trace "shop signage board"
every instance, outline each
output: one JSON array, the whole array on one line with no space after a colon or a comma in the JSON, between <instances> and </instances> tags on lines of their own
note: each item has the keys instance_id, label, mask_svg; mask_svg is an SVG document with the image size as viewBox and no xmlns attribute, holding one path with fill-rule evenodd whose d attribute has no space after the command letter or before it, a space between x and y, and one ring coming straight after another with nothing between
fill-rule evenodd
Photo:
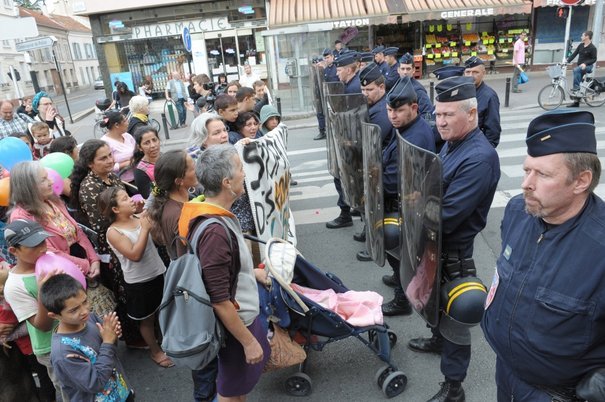
<instances>
[{"instance_id":1,"label":"shop signage board","mask_svg":"<svg viewBox=\"0 0 605 402\"><path fill-rule=\"evenodd\" d=\"M45 36L47 37L42 37L26 41L21 42L16 44L16 51L21 52L28 51L42 48L51 47L58 40L52 36Z\"/></svg>"},{"instance_id":2,"label":"shop signage board","mask_svg":"<svg viewBox=\"0 0 605 402\"><path fill-rule=\"evenodd\" d=\"M148 25L136 26L132 28L132 39L144 39L171 36L182 35L184 28L187 28L191 34L196 33L228 30L233 28L229 23L227 17L216 17L214 18L207 18L191 20L175 21Z\"/></svg>"},{"instance_id":3,"label":"shop signage board","mask_svg":"<svg viewBox=\"0 0 605 402\"><path fill-rule=\"evenodd\" d=\"M439 9L432 11L429 10L409 13L401 15L402 22L425 21L447 19L445 20L472 18L484 16L492 16L516 13L527 14L531 14L532 4L533 3L527 2L520 5L516 5L515 7L494 7L476 8L454 9Z\"/></svg>"}]
</instances>

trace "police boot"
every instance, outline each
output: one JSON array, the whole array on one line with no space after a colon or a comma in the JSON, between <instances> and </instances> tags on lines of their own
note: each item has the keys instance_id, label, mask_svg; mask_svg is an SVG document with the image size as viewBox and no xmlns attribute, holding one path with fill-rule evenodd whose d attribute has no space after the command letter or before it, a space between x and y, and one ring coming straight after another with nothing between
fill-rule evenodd
<instances>
[{"instance_id":1,"label":"police boot","mask_svg":"<svg viewBox=\"0 0 605 402\"><path fill-rule=\"evenodd\" d=\"M400 296L396 291L394 299L382 305L382 311L384 316L389 316L408 315L412 314L412 308L409 302L405 296Z\"/></svg>"},{"instance_id":2,"label":"police boot","mask_svg":"<svg viewBox=\"0 0 605 402\"><path fill-rule=\"evenodd\" d=\"M441 387L438 393L426 402L465 402L465 394L460 381L455 381L447 380L444 382L440 383Z\"/></svg>"},{"instance_id":3,"label":"police boot","mask_svg":"<svg viewBox=\"0 0 605 402\"><path fill-rule=\"evenodd\" d=\"M353 223L352 218L350 213L341 212L341 214L335 219L331 221L326 223L326 227L329 229L334 229L346 227L353 226Z\"/></svg>"},{"instance_id":4,"label":"police boot","mask_svg":"<svg viewBox=\"0 0 605 402\"><path fill-rule=\"evenodd\" d=\"M434 335L430 338L414 338L409 341L408 346L411 350L419 352L428 353L432 353L440 355L442 351L443 347L443 338Z\"/></svg>"},{"instance_id":5,"label":"police boot","mask_svg":"<svg viewBox=\"0 0 605 402\"><path fill-rule=\"evenodd\" d=\"M382 278L382 282L386 285L390 287L394 288L399 285L398 284L397 279L396 279L394 274L390 274L392 275L383 275Z\"/></svg>"},{"instance_id":6,"label":"police boot","mask_svg":"<svg viewBox=\"0 0 605 402\"><path fill-rule=\"evenodd\" d=\"M318 135L313 138L315 140L321 140L326 139L326 134L325 130L320 130Z\"/></svg>"}]
</instances>

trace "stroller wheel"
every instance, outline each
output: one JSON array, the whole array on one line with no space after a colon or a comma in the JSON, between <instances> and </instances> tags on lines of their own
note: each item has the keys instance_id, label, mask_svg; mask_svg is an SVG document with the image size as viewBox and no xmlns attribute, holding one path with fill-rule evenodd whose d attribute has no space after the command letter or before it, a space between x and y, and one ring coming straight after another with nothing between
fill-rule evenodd
<instances>
[{"instance_id":1,"label":"stroller wheel","mask_svg":"<svg viewBox=\"0 0 605 402\"><path fill-rule=\"evenodd\" d=\"M398 339L396 334L394 331L390 330L387 331L388 334L389 342L391 349L396 345Z\"/></svg>"},{"instance_id":2,"label":"stroller wheel","mask_svg":"<svg viewBox=\"0 0 605 402\"><path fill-rule=\"evenodd\" d=\"M312 382L310 377L306 373L299 372L287 378L285 382L286 394L293 396L306 396L310 394L312 389Z\"/></svg>"},{"instance_id":3,"label":"stroller wheel","mask_svg":"<svg viewBox=\"0 0 605 402\"><path fill-rule=\"evenodd\" d=\"M375 375L375 381L379 388L382 388L385 380L391 373L395 372L395 369L389 365L379 368Z\"/></svg>"},{"instance_id":4,"label":"stroller wheel","mask_svg":"<svg viewBox=\"0 0 605 402\"><path fill-rule=\"evenodd\" d=\"M382 386L382 390L384 394L387 398L391 398L397 396L405 390L407 383L407 377L402 371L396 371L391 373L386 377Z\"/></svg>"}]
</instances>

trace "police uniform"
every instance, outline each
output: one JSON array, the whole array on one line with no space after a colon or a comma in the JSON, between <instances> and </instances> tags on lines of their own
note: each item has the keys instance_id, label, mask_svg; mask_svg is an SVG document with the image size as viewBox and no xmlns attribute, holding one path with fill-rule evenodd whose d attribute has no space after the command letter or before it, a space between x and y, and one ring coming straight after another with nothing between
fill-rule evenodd
<instances>
[{"instance_id":1,"label":"police uniform","mask_svg":"<svg viewBox=\"0 0 605 402\"><path fill-rule=\"evenodd\" d=\"M488 214L500 176L499 156L479 129L475 128L462 139L452 142L446 142L439 154L442 160L443 178L442 222L442 254L444 279L451 278L460 272L448 271L448 261L467 261L473 256L473 243L476 236L485 226ZM462 395L462 401L465 396L460 383L465 379L471 355L470 337L462 344L457 344L446 338L442 338L441 370L446 380L442 385L442 389L432 400L450 400L441 398L443 392ZM475 97L476 92L472 79L465 77L454 77L439 82L436 87L437 102L448 102L464 100ZM413 346L422 343L422 339L415 339L410 342L411 349L429 351ZM434 338L447 335L443 330L433 329ZM440 325L447 322L442 314Z\"/></svg>"},{"instance_id":2,"label":"police uniform","mask_svg":"<svg viewBox=\"0 0 605 402\"><path fill-rule=\"evenodd\" d=\"M336 67L333 63L325 67L323 72L324 76L324 82L338 82L338 77L336 73ZM318 140L325 139L325 115L321 111L316 113L319 129L319 134L313 140ZM332 54L332 52L329 48L325 48L322 53L322 56L326 56ZM318 91L323 91L323 88L318 88Z\"/></svg>"},{"instance_id":3,"label":"police uniform","mask_svg":"<svg viewBox=\"0 0 605 402\"><path fill-rule=\"evenodd\" d=\"M386 83L386 87L387 91L391 90L399 78L398 67L398 63L396 62L391 66L386 63L385 71L386 70L383 74L385 77ZM395 47L387 47L382 53L386 56L390 55L395 57L399 49Z\"/></svg>"},{"instance_id":4,"label":"police uniform","mask_svg":"<svg viewBox=\"0 0 605 402\"><path fill-rule=\"evenodd\" d=\"M417 95L418 101L418 112L420 116L426 120L430 124L434 124L434 107L430 100L427 92L423 85L414 78L410 77L411 82L415 91ZM413 57L410 53L405 53L399 60L399 64L413 65Z\"/></svg>"},{"instance_id":5,"label":"police uniform","mask_svg":"<svg viewBox=\"0 0 605 402\"><path fill-rule=\"evenodd\" d=\"M500 105L498 96L496 92L483 81L476 89L477 95L478 111L478 126L485 135L494 148L499 144L501 132L500 115L499 113ZM484 64L480 58L473 56L465 62L465 68L472 68Z\"/></svg>"},{"instance_id":6,"label":"police uniform","mask_svg":"<svg viewBox=\"0 0 605 402\"><path fill-rule=\"evenodd\" d=\"M378 63L376 63L380 69L381 72L384 77L385 75L388 70L388 64L383 60L382 62ZM375 55L379 53L383 53L385 49L385 47L381 45L379 45L372 50L372 53Z\"/></svg>"},{"instance_id":7,"label":"police uniform","mask_svg":"<svg viewBox=\"0 0 605 402\"><path fill-rule=\"evenodd\" d=\"M558 225L547 225L544 221L525 212L523 194L513 198L506 207L501 227L502 248L487 301L482 326L486 339L497 355L496 378L498 389L498 400L532 401L573 400L577 384L593 370L605 368L605 255L605 202L591 192L579 214ZM594 117L588 112L567 113L558 111L542 114L530 123L527 134L528 155L535 157L566 152L596 153Z\"/></svg>"},{"instance_id":8,"label":"police uniform","mask_svg":"<svg viewBox=\"0 0 605 402\"><path fill-rule=\"evenodd\" d=\"M393 127L388 117L386 105L386 93L380 100L369 106L368 112L369 116L369 122L377 125L381 128L381 133L383 148L388 144L392 133ZM361 85L366 86L372 83L380 77L383 76L377 63L370 63L362 70L360 72L359 76Z\"/></svg>"},{"instance_id":9,"label":"police uniform","mask_svg":"<svg viewBox=\"0 0 605 402\"><path fill-rule=\"evenodd\" d=\"M437 69L433 71L433 73L439 81L449 78L462 76L466 67L449 65ZM440 151L444 144L444 142L441 137L436 126L434 126L433 129L436 146L437 151Z\"/></svg>"}]
</instances>

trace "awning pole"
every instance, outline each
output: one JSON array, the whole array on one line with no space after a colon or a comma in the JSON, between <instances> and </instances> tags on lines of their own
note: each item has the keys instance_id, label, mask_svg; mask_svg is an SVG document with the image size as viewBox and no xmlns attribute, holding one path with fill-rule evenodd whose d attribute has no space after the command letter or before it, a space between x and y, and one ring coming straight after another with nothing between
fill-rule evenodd
<instances>
[{"instance_id":1,"label":"awning pole","mask_svg":"<svg viewBox=\"0 0 605 402\"><path fill-rule=\"evenodd\" d=\"M569 6L568 7L568 14L566 22L565 36L564 43L564 47L562 63L566 63L567 58L568 46L570 35L570 30L572 14L573 7Z\"/></svg>"}]
</instances>

